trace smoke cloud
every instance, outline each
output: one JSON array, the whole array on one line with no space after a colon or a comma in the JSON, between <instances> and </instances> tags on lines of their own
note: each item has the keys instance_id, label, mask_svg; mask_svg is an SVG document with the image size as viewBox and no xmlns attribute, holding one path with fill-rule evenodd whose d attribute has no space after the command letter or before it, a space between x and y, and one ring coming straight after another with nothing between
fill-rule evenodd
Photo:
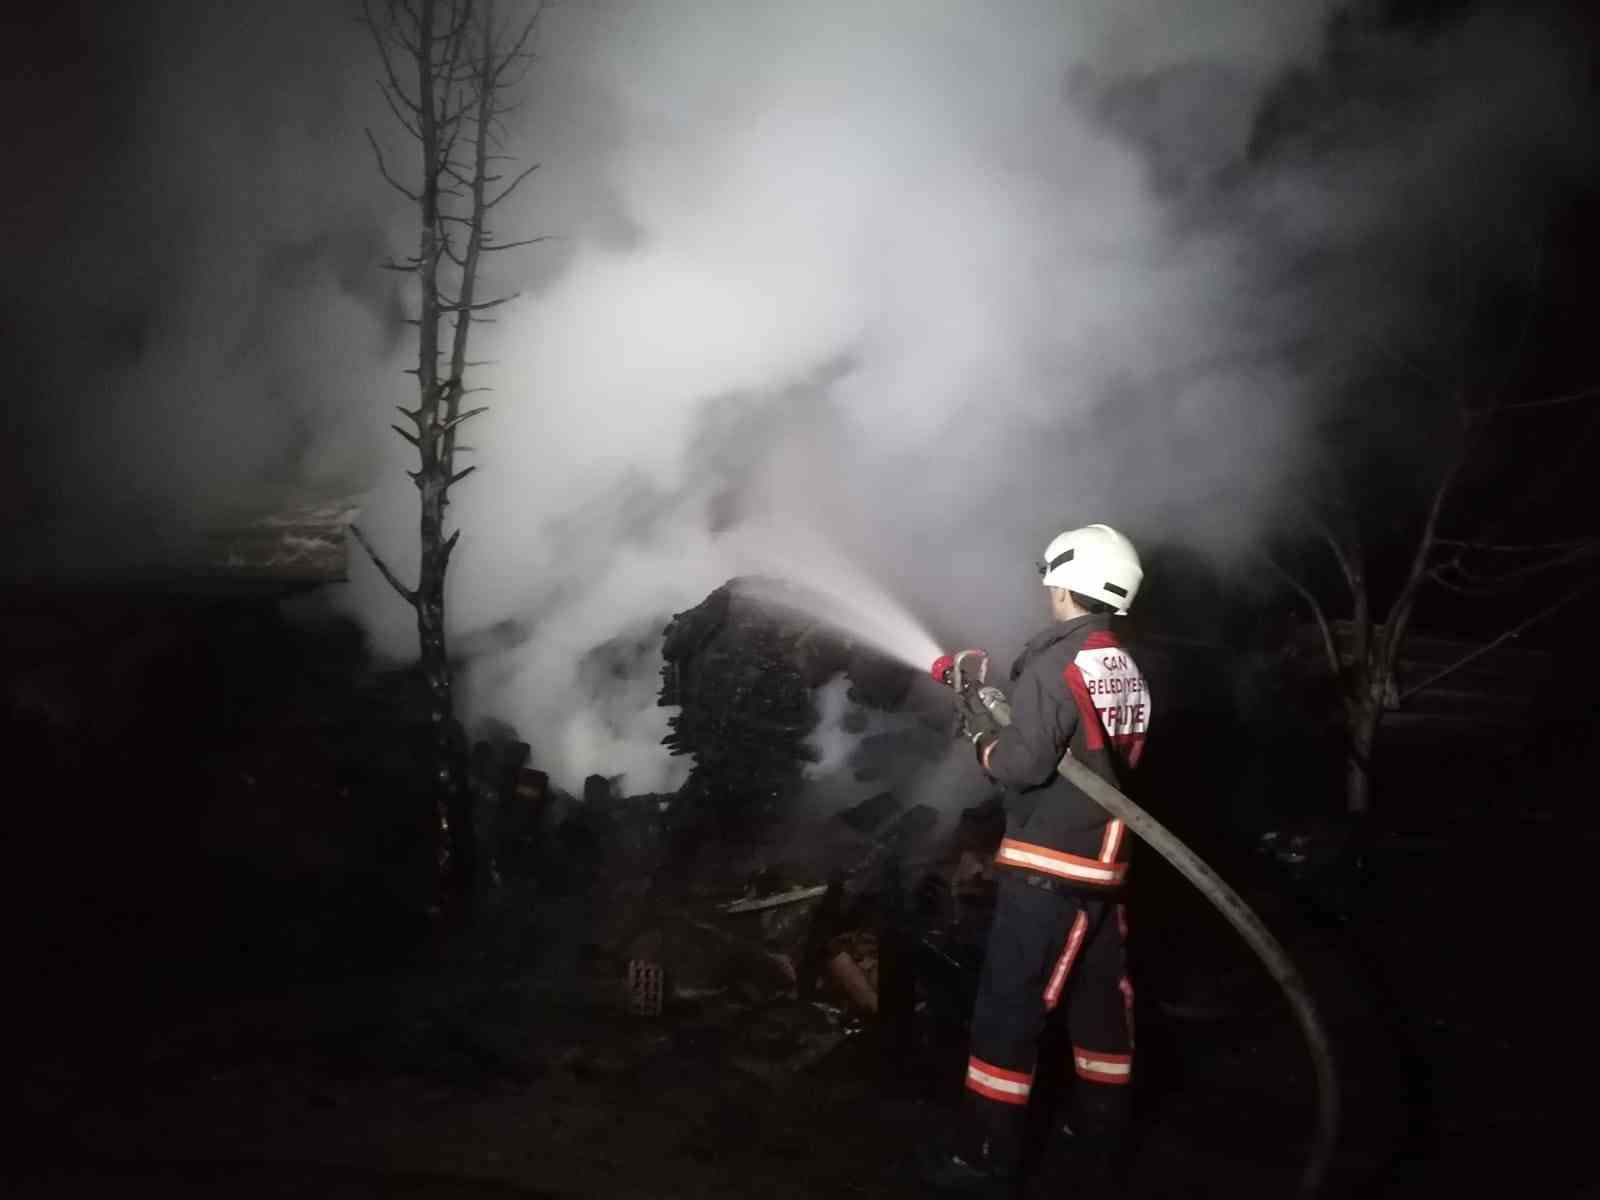
<instances>
[{"instance_id":1,"label":"smoke cloud","mask_svg":"<svg viewBox=\"0 0 1600 1200\"><path fill-rule=\"evenodd\" d=\"M621 773L630 792L672 788L687 766L660 751L667 713L655 707L661 624L737 573L785 574L834 591L895 626L893 654L944 641L1009 646L1042 616L1030 562L1060 528L1100 519L1124 528L1147 552L1175 542L1228 553L1255 534L1310 448L1316 415L1416 313L1422 242L1455 221L1522 213L1581 165L1580 75L1538 25L1489 12L1430 35L1369 32L1326 0L1007 0L1003 3L702 0L670 4L607 2L552 6L511 143L543 166L499 220L500 236L557 239L495 263L489 289L522 294L477 335L492 411L467 427L477 472L454 494L451 515L464 531L449 585L465 717L510 722L560 784ZM171 126L150 155L183 190L185 256L131 363L98 368L89 381L118 413L87 444L127 465L131 488L149 490L147 467L106 445L151 412L158 442L179 448L160 495L206 511L250 485L367 493L362 528L403 576L416 568L416 500L400 439L382 441L393 402L409 401L404 290L366 265L415 241L405 212L362 161L361 123L384 129L360 35L323 17L240 29L233 15L196 6L214 52L203 80L158 63ZM387 657L415 654L411 615L357 551L342 597ZM255 153L214 179L204 171L244 145ZM212 432L201 447L183 440L198 421ZM1489 185L1484 161L1509 163Z\"/></svg>"},{"instance_id":2,"label":"smoke cloud","mask_svg":"<svg viewBox=\"0 0 1600 1200\"><path fill-rule=\"evenodd\" d=\"M560 780L625 770L635 790L677 782L654 746L666 729L651 670L609 679L602 704L578 684L585 654L619 633L634 637L736 573L768 571L853 593L853 578L882 575L911 608L948 630L966 626L1020 575L1051 531L1097 514L1134 524L1205 483L1195 472L1233 472L1283 453L1292 432L1294 381L1209 372L1211 395L1190 385L1157 424L1119 411L1152 384L1224 354L1250 354L1261 335L1218 297L1246 294L1253 283L1226 237L1185 235L1151 185L1145 156L1094 113L1098 82L1154 73L1225 50L1240 112L1288 65L1315 58L1323 6L1223 5L1196 36L1162 18L1163 5L1046 3L1001 6L713 4L554 12L544 35L546 61L568 63L579 96L534 97L530 141L553 115L597 108L612 127L596 176L603 198L533 192L517 230L560 228L570 248L558 275L511 309L495 339L497 407L472 433L483 483L461 489L454 515L468 532L456 560L452 600L461 630L518 622L502 649L476 657L465 676L469 710L510 719ZM406 546L414 501L402 479L381 489L366 518L385 546ZM412 634L377 580L365 572L355 585L386 649L405 654ZM1169 420L1205 443L1181 480L1167 441ZM1016 600L984 633L1013 634L1029 614ZM1205 432L1250 410L1248 439ZM1242 153L1249 126L1239 121L1218 162ZM544 157L558 192L564 163Z\"/></svg>"}]
</instances>

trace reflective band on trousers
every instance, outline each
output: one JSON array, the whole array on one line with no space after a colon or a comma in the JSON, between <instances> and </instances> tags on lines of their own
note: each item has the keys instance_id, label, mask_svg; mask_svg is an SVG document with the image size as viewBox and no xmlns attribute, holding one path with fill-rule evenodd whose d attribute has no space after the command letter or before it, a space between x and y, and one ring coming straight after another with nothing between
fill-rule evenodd
<instances>
[{"instance_id":1,"label":"reflective band on trousers","mask_svg":"<svg viewBox=\"0 0 1600 1200\"><path fill-rule=\"evenodd\" d=\"M1103 862L1008 838L1003 840L996 855L996 863L1028 868L1059 877L1092 884L1115 885L1121 882L1126 870L1126 864Z\"/></svg>"},{"instance_id":2,"label":"reflective band on trousers","mask_svg":"<svg viewBox=\"0 0 1600 1200\"><path fill-rule=\"evenodd\" d=\"M1126 1084L1131 1076L1131 1054L1123 1054L1096 1052L1074 1046L1074 1060L1077 1073L1080 1077L1093 1082L1113 1084Z\"/></svg>"},{"instance_id":3,"label":"reflective band on trousers","mask_svg":"<svg viewBox=\"0 0 1600 1200\"><path fill-rule=\"evenodd\" d=\"M1012 1104L1026 1104L1030 1093L1032 1075L997 1067L975 1057L970 1057L965 1084L968 1088L990 1099Z\"/></svg>"},{"instance_id":4,"label":"reflective band on trousers","mask_svg":"<svg viewBox=\"0 0 1600 1200\"><path fill-rule=\"evenodd\" d=\"M1047 985L1044 995L1046 1010L1053 1010L1059 1001L1061 993L1083 940L1087 927L1087 916L1081 910L1075 919L1062 953L1057 962Z\"/></svg>"}]
</instances>

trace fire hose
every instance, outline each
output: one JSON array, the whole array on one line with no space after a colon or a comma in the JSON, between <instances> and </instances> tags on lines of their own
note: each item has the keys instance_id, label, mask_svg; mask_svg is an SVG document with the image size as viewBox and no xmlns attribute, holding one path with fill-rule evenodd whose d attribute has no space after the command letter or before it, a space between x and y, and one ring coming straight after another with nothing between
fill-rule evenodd
<instances>
[{"instance_id":1,"label":"fire hose","mask_svg":"<svg viewBox=\"0 0 1600 1200\"><path fill-rule=\"evenodd\" d=\"M1305 1040L1314 1071L1317 1105L1312 1141L1296 1194L1300 1200L1311 1200L1320 1191L1332 1159L1340 1118L1339 1086L1331 1043L1308 987L1287 952L1252 909L1215 871L1171 832L1116 787L1073 758L1069 750L1059 761L1056 772L1137 834L1177 870L1213 905L1250 947L1283 992ZM971 650L940 658L933 666L933 677L954 688L958 708L976 702L1002 727L1010 724L1010 707L1000 690L986 683L988 659L984 652ZM980 659L976 673L964 670L967 659Z\"/></svg>"}]
</instances>

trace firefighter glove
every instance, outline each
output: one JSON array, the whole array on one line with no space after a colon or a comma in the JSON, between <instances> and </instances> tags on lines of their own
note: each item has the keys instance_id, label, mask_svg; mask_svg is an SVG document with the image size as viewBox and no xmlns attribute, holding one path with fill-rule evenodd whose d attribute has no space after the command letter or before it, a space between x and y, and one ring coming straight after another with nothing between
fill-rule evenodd
<instances>
[{"instance_id":1,"label":"firefighter glove","mask_svg":"<svg viewBox=\"0 0 1600 1200\"><path fill-rule=\"evenodd\" d=\"M987 770L986 755L990 747L998 740L999 734L998 730L981 732L971 737L974 747L976 757L980 766Z\"/></svg>"},{"instance_id":2,"label":"firefighter glove","mask_svg":"<svg viewBox=\"0 0 1600 1200\"><path fill-rule=\"evenodd\" d=\"M964 735L971 741L985 735L997 735L1003 726L994 713L982 702L976 689L962 692L961 701L961 716Z\"/></svg>"}]
</instances>

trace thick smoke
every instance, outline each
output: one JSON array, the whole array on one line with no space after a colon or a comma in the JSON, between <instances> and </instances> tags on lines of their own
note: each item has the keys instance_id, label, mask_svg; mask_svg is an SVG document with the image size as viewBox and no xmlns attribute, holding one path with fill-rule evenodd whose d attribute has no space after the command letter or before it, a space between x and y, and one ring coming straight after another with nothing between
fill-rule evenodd
<instances>
[{"instance_id":1,"label":"thick smoke","mask_svg":"<svg viewBox=\"0 0 1600 1200\"><path fill-rule=\"evenodd\" d=\"M886 613L888 595L908 606L892 653L922 637L1007 647L1042 615L1027 565L1059 528L1095 519L1121 525L1149 550L1177 541L1228 553L1256 531L1305 453L1313 416L1412 312L1408 247L1467 212L1511 211L1571 164L1573 81L1545 39L1485 17L1431 38L1348 34L1331 55L1329 0L1015 0L986 4L643 0L551 6L513 145L544 165L499 223L503 238L550 234L557 240L496 262L492 287L523 294L479 334L493 410L468 426L477 471L454 495L451 516L465 531L452 567L450 599L465 716L509 721L560 783L622 772L631 792L672 787L685 767L659 750L667 714L654 706L663 620L737 573L787 574ZM239 478L369 493L361 525L403 575L415 569L416 503L399 438L373 453L394 401L408 400L403 296L357 264L412 245L408 216L359 161L373 62L349 31L324 30L313 55L250 56L230 25L207 85L175 76L175 94L217 96L156 154L186 169L198 266L183 268L154 333L180 349L99 378L128 410L148 403L175 439L199 409L222 405L220 455L186 453L169 494L203 498ZM360 614L385 656L415 654L411 616L356 551L342 602ZM195 136L258 144L262 165L208 180L188 144ZM224 83L230 53L258 93L235 103ZM1483 157L1515 150L1514 169L1485 187ZM284 21L263 32L281 50L305 32Z\"/></svg>"},{"instance_id":2,"label":"thick smoke","mask_svg":"<svg viewBox=\"0 0 1600 1200\"><path fill-rule=\"evenodd\" d=\"M1223 5L1197 31L1173 27L1160 5L1049 3L998 6L709 4L553 11L542 47L563 78L532 97L531 141L565 112L598 112L595 145L575 143L585 195L561 179L569 164L543 153L548 188L533 191L516 231L558 229L568 240L559 272L508 312L495 340L497 408L471 433L480 470L453 507L465 534L451 592L459 630L503 629L503 643L472 658L465 684L470 711L511 720L560 780L621 771L637 791L675 782L656 745L665 727L650 653L606 675L600 694L583 685L586 657L618 637L636 641L731 575L758 570L854 593L858 579L877 579L941 632L1005 638L1029 619L1038 594L1015 586L1041 541L1065 523L1097 518L1152 523L1169 504L1289 447L1299 384L1272 361L1217 370L1212 359L1259 354L1266 336L1220 297L1247 295L1254 284L1228 235L1187 235L1151 183L1147 157L1094 109L1105 85L1215 58L1225 67L1234 128L1212 151L1218 164L1243 153L1255 100L1286 67L1315 59L1324 6ZM381 486L364 520L384 546L408 546L414 501L402 478ZM406 616L366 571L354 586L386 649L401 655L411 646ZM1249 438L1212 436L1250 411ZM1173 454L1173 436L1194 439L1200 453ZM1152 412L1141 396L1158 384L1166 394ZM1180 389L1167 380L1204 373L1208 379Z\"/></svg>"}]
</instances>

